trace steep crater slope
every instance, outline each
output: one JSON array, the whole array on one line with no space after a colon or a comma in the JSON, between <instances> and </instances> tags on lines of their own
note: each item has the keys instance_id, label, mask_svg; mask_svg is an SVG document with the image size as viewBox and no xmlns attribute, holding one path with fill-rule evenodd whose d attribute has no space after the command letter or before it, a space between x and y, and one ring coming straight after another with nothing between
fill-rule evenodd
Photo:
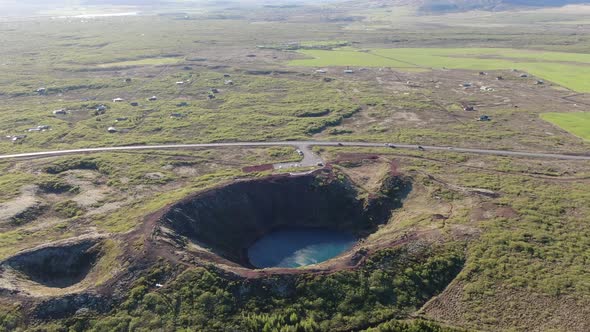
<instances>
[{"instance_id":1,"label":"steep crater slope","mask_svg":"<svg viewBox=\"0 0 590 332\"><path fill-rule=\"evenodd\" d=\"M247 256L247 249L256 241L270 232L286 228L315 228L350 232L360 238L375 231L379 225L388 221L393 209L400 207L403 199L410 191L412 186L410 179L399 176L385 178L380 189L377 193L369 193L357 187L343 174L324 171L323 172L299 176L276 176L254 180L237 182L190 196L168 209L161 218L159 231L167 238L186 248L194 247L207 249L215 255L245 267L252 268Z\"/></svg>"}]
</instances>

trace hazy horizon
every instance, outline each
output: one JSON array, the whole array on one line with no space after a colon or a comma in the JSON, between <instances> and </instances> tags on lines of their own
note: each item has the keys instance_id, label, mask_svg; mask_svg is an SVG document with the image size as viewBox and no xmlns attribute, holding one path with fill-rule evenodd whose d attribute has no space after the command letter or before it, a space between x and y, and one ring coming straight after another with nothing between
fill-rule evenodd
<instances>
[{"instance_id":1,"label":"hazy horizon","mask_svg":"<svg viewBox=\"0 0 590 332\"><path fill-rule=\"evenodd\" d=\"M47 1L37 0L0 0L0 16L32 16L43 15L49 11L65 9L74 9L81 10L94 7L113 7L113 9L127 9L134 8L139 10L142 8L161 9L157 7L162 6L162 9L220 5L237 5L235 4L250 5L283 4L303 4L311 2L310 0L281 0L277 1L263 0L186 0L181 2L177 1L163 0L60 0L51 0ZM312 1L316 3L340 1L338 0L324 0L320 1Z\"/></svg>"}]
</instances>

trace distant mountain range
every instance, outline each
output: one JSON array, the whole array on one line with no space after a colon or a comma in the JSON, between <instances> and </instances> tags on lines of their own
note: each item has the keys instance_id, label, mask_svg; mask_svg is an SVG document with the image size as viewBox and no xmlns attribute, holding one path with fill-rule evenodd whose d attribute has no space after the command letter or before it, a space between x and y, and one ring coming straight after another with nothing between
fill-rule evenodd
<instances>
[{"instance_id":1,"label":"distant mountain range","mask_svg":"<svg viewBox=\"0 0 590 332\"><path fill-rule=\"evenodd\" d=\"M348 6L359 8L378 8L385 7L408 6L417 8L423 12L450 12L457 11L480 10L500 11L507 10L530 7L559 7L572 4L590 4L590 0L366 0L362 1L354 0L332 0L335 1L346 2ZM331 0L322 0L324 2Z\"/></svg>"},{"instance_id":2,"label":"distant mountain range","mask_svg":"<svg viewBox=\"0 0 590 332\"><path fill-rule=\"evenodd\" d=\"M562 6L570 4L575 4L590 3L590 0L419 0L415 2L422 11L456 11L480 9L487 10L500 10L518 7L549 7Z\"/></svg>"}]
</instances>

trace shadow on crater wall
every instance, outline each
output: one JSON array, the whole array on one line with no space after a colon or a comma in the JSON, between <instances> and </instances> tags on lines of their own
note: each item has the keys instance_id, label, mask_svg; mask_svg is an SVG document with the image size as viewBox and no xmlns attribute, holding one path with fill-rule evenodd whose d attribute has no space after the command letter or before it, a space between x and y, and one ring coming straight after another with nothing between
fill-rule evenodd
<instances>
[{"instance_id":1,"label":"shadow on crater wall","mask_svg":"<svg viewBox=\"0 0 590 332\"><path fill-rule=\"evenodd\" d=\"M71 286L78 283L84 279L99 258L99 245L97 241L89 240L84 242L68 245L42 248L37 250L20 254L7 260L3 264L23 274L32 281L48 287L63 288Z\"/></svg>"}]
</instances>

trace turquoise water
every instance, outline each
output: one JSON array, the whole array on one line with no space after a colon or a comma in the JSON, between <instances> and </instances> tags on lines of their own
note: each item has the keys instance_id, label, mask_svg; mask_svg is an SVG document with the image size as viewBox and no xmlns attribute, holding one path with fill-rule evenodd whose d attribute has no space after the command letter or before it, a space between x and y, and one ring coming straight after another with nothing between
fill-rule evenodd
<instances>
[{"instance_id":1,"label":"turquoise water","mask_svg":"<svg viewBox=\"0 0 590 332\"><path fill-rule=\"evenodd\" d=\"M349 249L355 244L356 240L353 235L343 232L319 229L288 229L273 232L260 239L252 246L248 249L248 256L251 264L258 268L276 267L293 268L319 263L334 257Z\"/></svg>"}]
</instances>

